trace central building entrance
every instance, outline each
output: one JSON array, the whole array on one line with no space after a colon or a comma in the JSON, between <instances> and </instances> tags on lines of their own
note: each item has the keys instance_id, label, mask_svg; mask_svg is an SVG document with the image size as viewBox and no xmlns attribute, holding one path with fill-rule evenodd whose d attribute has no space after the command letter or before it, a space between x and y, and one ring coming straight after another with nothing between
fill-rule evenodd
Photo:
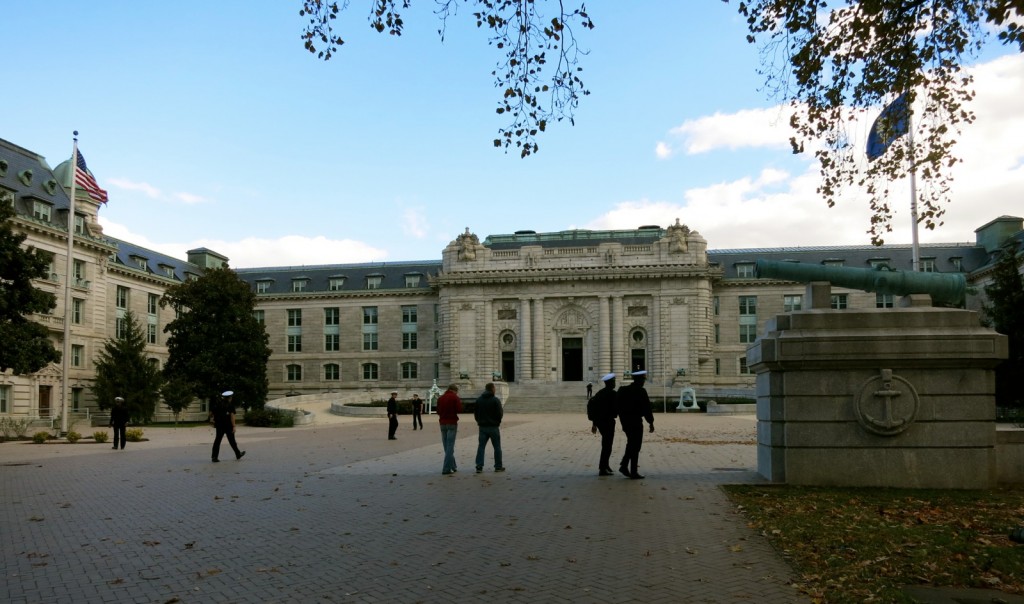
<instances>
[{"instance_id":1,"label":"central building entrance","mask_svg":"<svg viewBox=\"0 0 1024 604\"><path fill-rule=\"evenodd\" d=\"M583 339L576 337L567 337L562 339L562 381L583 381Z\"/></svg>"}]
</instances>

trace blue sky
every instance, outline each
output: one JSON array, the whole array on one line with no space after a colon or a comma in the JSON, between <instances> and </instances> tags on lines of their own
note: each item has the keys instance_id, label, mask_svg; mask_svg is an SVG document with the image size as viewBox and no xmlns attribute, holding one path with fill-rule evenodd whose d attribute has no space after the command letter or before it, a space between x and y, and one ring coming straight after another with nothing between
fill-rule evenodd
<instances>
[{"instance_id":1,"label":"blue sky","mask_svg":"<svg viewBox=\"0 0 1024 604\"><path fill-rule=\"evenodd\" d=\"M399 38L374 33L365 22L369 1L353 0L340 22L348 43L327 63L310 56L298 38L304 24L298 0L158 3L48 1L5 5L0 55L6 57L8 87L0 115L0 137L44 155L52 167L70 156L74 129L91 169L111 198L99 215L106 233L181 258L189 248L205 246L227 255L235 267L438 259L444 246L467 228L479 236L533 230L630 228L679 220L705 235L711 248L869 243L867 201L855 191L831 210L815 195L817 168L810 158L789 153L787 115L763 90L758 47L748 44L735 5L712 0L590 3L596 29L580 34L585 81L592 93L580 103L575 124L557 123L539 138L540 152L527 159L495 149L491 142L507 121L494 113L498 98L490 73L499 57L465 9L450 23L442 44L432 2L420 0L406 13L406 34ZM1001 214L1024 215L1024 66L1021 56L994 44L975 65L977 122L962 135L952 201L943 228L921 232L921 241L974 241L974 229ZM895 201L897 230L886 241L910 242L908 204ZM865 135L870 115L854 134Z\"/></svg>"}]
</instances>

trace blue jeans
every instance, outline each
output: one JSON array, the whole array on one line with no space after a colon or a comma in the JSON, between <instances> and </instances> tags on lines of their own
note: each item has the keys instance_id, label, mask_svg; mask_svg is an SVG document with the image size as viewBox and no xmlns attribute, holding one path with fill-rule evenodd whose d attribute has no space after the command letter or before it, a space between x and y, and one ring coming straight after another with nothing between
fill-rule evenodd
<instances>
[{"instance_id":1,"label":"blue jeans","mask_svg":"<svg viewBox=\"0 0 1024 604\"><path fill-rule=\"evenodd\" d=\"M476 464L477 468L481 468L484 464L485 448L489 439L492 444L494 452L494 468L502 468L502 456L500 430L499 426L479 426L479 434L478 447L476 457Z\"/></svg>"},{"instance_id":2,"label":"blue jeans","mask_svg":"<svg viewBox=\"0 0 1024 604\"><path fill-rule=\"evenodd\" d=\"M454 449L457 433L458 424L442 424L440 426L443 449L444 449L443 473L450 473L456 471L457 468L454 455Z\"/></svg>"}]
</instances>

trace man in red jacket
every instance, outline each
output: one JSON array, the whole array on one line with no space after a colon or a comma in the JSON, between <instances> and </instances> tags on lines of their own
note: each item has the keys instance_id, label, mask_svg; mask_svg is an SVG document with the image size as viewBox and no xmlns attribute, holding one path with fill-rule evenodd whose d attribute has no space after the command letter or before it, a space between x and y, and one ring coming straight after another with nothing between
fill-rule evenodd
<instances>
[{"instance_id":1,"label":"man in red jacket","mask_svg":"<svg viewBox=\"0 0 1024 604\"><path fill-rule=\"evenodd\" d=\"M459 389L457 384L451 383L444 394L440 396L437 402L436 409L438 415L444 452L442 475L450 475L458 471L454 455L454 447L457 433L458 421L458 414L463 411L461 400L457 393Z\"/></svg>"}]
</instances>

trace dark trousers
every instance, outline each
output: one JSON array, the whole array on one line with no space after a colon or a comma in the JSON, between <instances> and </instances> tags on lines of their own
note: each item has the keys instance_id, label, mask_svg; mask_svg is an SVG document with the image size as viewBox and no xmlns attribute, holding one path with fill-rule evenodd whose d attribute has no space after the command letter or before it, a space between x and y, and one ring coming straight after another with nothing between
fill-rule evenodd
<instances>
[{"instance_id":1,"label":"dark trousers","mask_svg":"<svg viewBox=\"0 0 1024 604\"><path fill-rule=\"evenodd\" d=\"M613 419L597 426L601 436L601 448L599 464L599 470L610 470L610 456L614 440L616 423Z\"/></svg>"},{"instance_id":2,"label":"dark trousers","mask_svg":"<svg viewBox=\"0 0 1024 604\"><path fill-rule=\"evenodd\" d=\"M643 439L643 425L639 427L624 429L627 439L625 451L620 465L627 468L631 474L636 474L638 470L638 461Z\"/></svg>"},{"instance_id":3,"label":"dark trousers","mask_svg":"<svg viewBox=\"0 0 1024 604\"><path fill-rule=\"evenodd\" d=\"M231 426L224 426L216 425L216 435L212 451L212 459L215 460L219 459L220 444L223 437L226 436L228 442L235 454L236 458L240 457L241 453L236 442L234 432Z\"/></svg>"},{"instance_id":4,"label":"dark trousers","mask_svg":"<svg viewBox=\"0 0 1024 604\"><path fill-rule=\"evenodd\" d=\"M413 425L414 429L418 428L423 430L422 414L421 410L417 408L414 408L413 413Z\"/></svg>"},{"instance_id":5,"label":"dark trousers","mask_svg":"<svg viewBox=\"0 0 1024 604\"><path fill-rule=\"evenodd\" d=\"M389 423L388 438L391 439L395 438L396 431L398 427L399 423L396 413L389 416Z\"/></svg>"},{"instance_id":6,"label":"dark trousers","mask_svg":"<svg viewBox=\"0 0 1024 604\"><path fill-rule=\"evenodd\" d=\"M126 443L126 425L117 426L116 424L113 428L113 448L124 448Z\"/></svg>"}]
</instances>

